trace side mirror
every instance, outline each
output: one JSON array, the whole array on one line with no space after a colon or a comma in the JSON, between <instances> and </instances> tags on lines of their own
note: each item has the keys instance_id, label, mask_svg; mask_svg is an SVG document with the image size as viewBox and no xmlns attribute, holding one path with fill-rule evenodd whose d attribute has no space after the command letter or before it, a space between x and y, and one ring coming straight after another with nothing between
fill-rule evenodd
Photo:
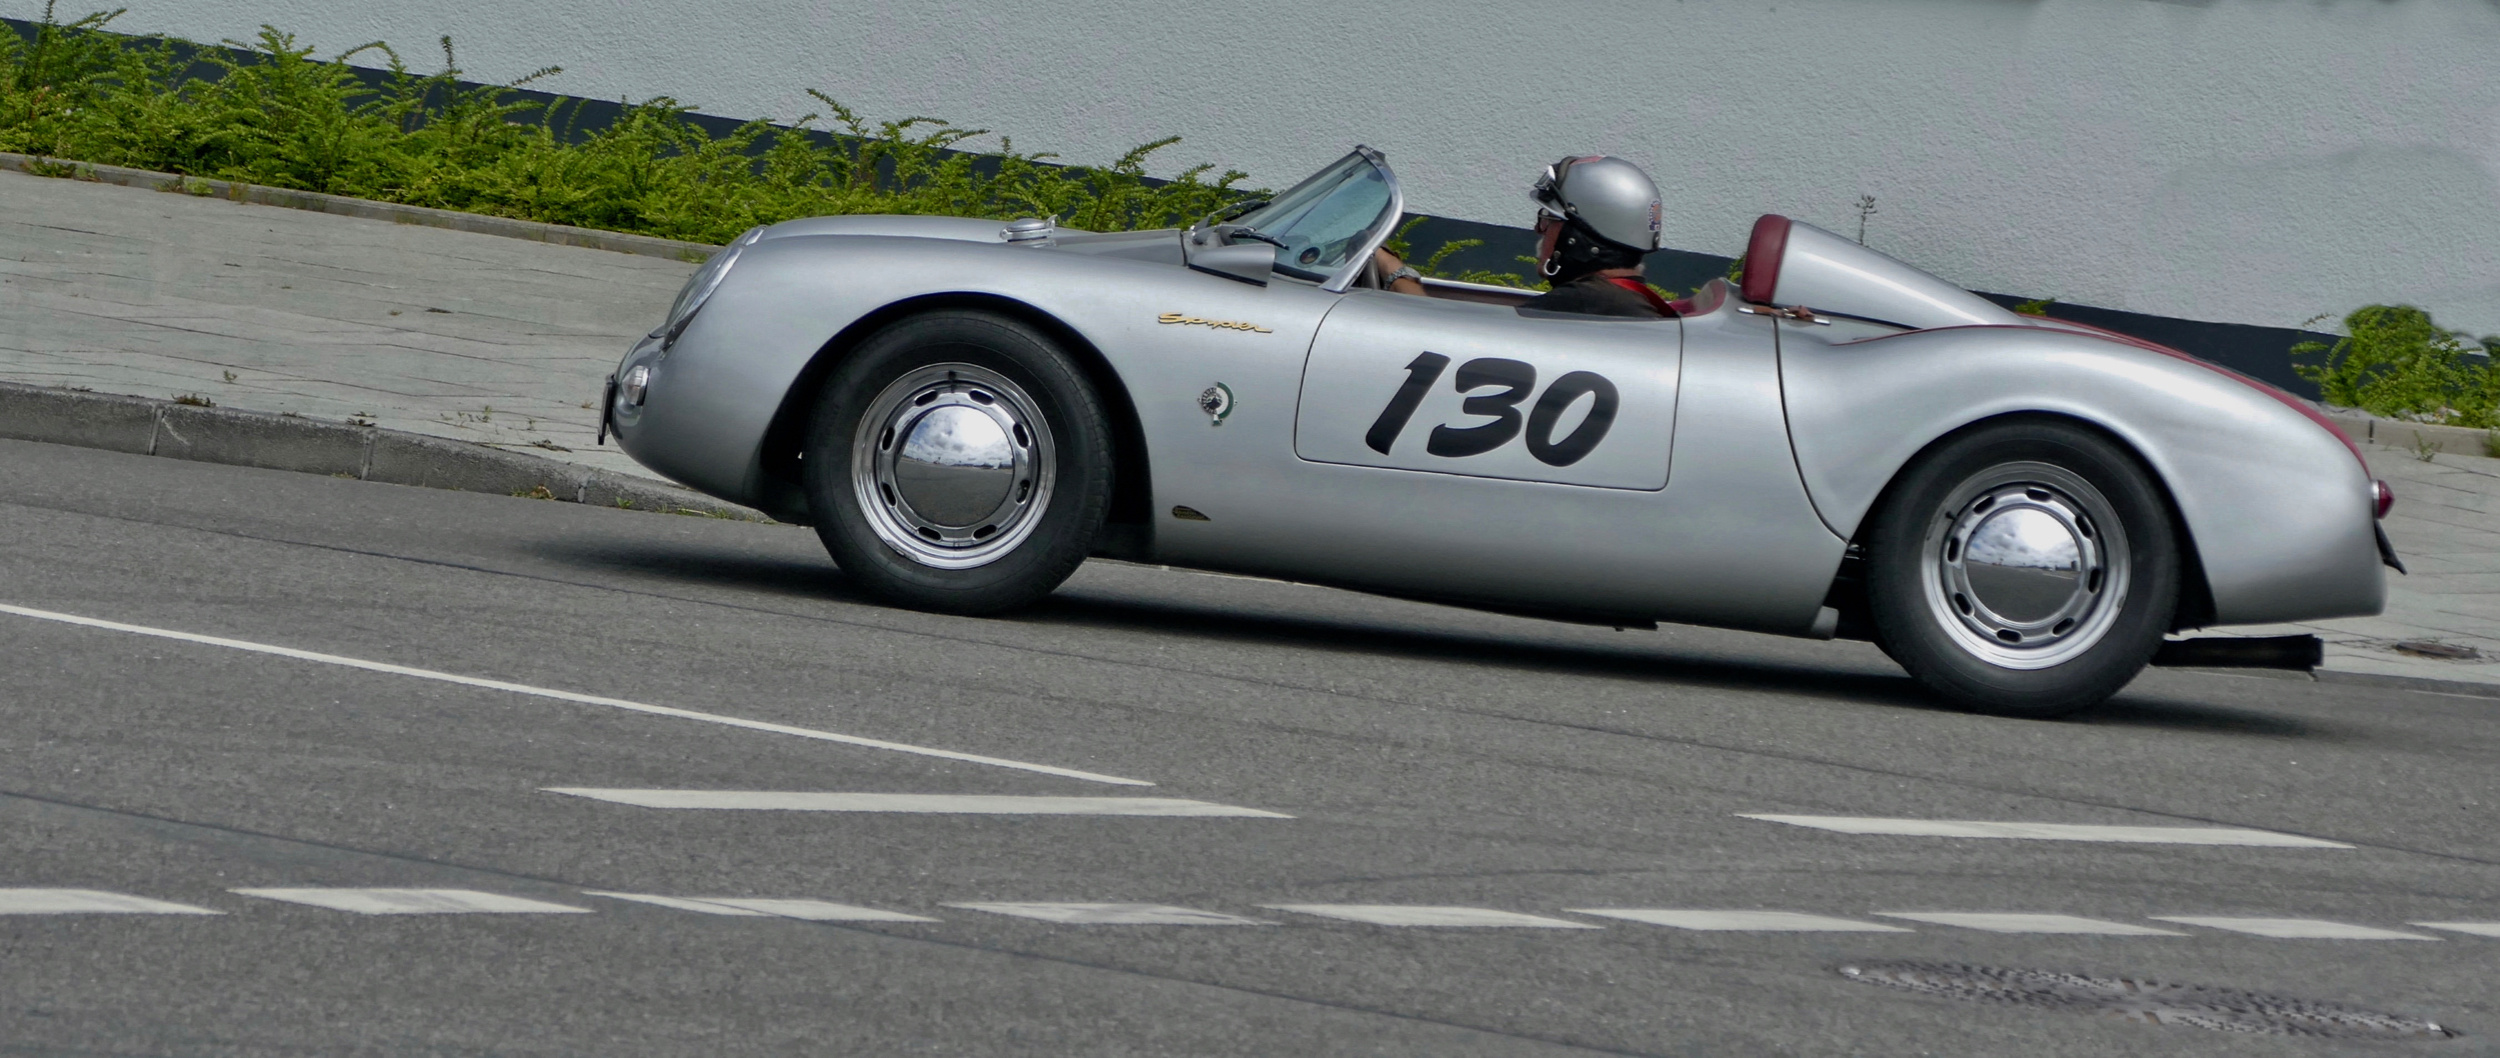
<instances>
[{"instance_id":1,"label":"side mirror","mask_svg":"<svg viewBox=\"0 0 2500 1058\"><path fill-rule=\"evenodd\" d=\"M1212 239L1202 244L1197 238L1183 237L1186 265L1194 270L1260 286L1266 285L1273 272L1275 247L1266 243L1251 241L1230 245L1217 244Z\"/></svg>"}]
</instances>

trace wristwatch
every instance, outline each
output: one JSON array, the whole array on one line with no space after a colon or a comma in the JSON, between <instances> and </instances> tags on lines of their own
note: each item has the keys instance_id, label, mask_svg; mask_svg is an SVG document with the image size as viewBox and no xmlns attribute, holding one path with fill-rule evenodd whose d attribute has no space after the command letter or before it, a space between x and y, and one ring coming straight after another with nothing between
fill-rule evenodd
<instances>
[{"instance_id":1,"label":"wristwatch","mask_svg":"<svg viewBox=\"0 0 2500 1058\"><path fill-rule=\"evenodd\" d=\"M1385 277L1383 281L1384 288L1402 279L1413 279L1420 282L1423 277L1421 273L1411 265L1405 265Z\"/></svg>"}]
</instances>

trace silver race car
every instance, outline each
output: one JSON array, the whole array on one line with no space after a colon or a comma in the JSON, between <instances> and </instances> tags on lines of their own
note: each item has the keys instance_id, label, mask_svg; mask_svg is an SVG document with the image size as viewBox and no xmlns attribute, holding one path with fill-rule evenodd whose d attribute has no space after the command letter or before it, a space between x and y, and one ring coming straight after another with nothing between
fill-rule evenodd
<instances>
[{"instance_id":1,"label":"silver race car","mask_svg":"<svg viewBox=\"0 0 2500 1058\"><path fill-rule=\"evenodd\" d=\"M2074 324L2024 316L1814 226L1766 215L1755 226L1739 288L1715 280L1663 320L1524 311L1527 291L1430 279L1428 298L1386 292L1370 262L1402 213L1397 180L1378 152L1361 148L1260 206L1179 230L1086 234L1035 221L857 215L799 220L750 231L705 264L610 379L603 413L626 452L654 471L704 492L814 526L835 560L862 589L897 605L972 615L1011 610L1051 593L1089 554L1263 575L1521 614L1608 624L1692 623L1805 637L1871 639L1933 691L1968 709L2044 717L2092 705L2120 689L2181 629L2378 613L2394 556L2375 524L2390 500L2348 439L2299 399L2174 351Z\"/></svg>"}]
</instances>

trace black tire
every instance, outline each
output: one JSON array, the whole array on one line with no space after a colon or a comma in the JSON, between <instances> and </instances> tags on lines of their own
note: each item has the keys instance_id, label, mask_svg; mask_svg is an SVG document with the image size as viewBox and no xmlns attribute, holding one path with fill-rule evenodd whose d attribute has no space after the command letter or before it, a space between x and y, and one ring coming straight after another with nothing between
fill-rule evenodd
<instances>
[{"instance_id":1,"label":"black tire","mask_svg":"<svg viewBox=\"0 0 2500 1058\"><path fill-rule=\"evenodd\" d=\"M1878 645L1931 691L1961 709L2006 716L2046 719L2098 705L2132 680L2149 661L2174 618L2181 567L2169 503L2150 473L2122 446L2078 422L2019 418L1976 427L1923 453L1888 489L1867 534L1867 592Z\"/></svg>"},{"instance_id":2,"label":"black tire","mask_svg":"<svg viewBox=\"0 0 2500 1058\"><path fill-rule=\"evenodd\" d=\"M907 608L966 615L996 614L1026 606L1054 591L1089 555L1112 496L1112 431L1106 412L1080 366L1045 333L1007 316L972 310L944 310L900 320L867 339L831 373L817 399L802 458L802 481L822 542L843 571L876 599ZM930 486L928 471L896 493L909 469L894 469L890 452L934 449L893 448L914 438L940 411L925 398L912 407L912 394L942 390L963 430L991 430L1017 460L1003 479L991 464L967 464L976 492L1008 479L1006 533L966 524L958 541L955 529L911 506L912 487L962 508L945 482ZM863 418L873 415L883 426L863 438ZM979 427L985 412L1005 426ZM941 435L949 445L960 431L948 429Z\"/></svg>"}]
</instances>

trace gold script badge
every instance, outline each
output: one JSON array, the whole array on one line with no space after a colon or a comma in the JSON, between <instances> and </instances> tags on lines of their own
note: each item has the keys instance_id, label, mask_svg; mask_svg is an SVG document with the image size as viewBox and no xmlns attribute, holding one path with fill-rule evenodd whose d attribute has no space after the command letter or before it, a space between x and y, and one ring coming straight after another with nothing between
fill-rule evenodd
<instances>
[{"instance_id":1,"label":"gold script badge","mask_svg":"<svg viewBox=\"0 0 2500 1058\"><path fill-rule=\"evenodd\" d=\"M1165 313L1158 317L1158 322L1167 325L1189 325L1204 326L1217 329L1227 329L1263 333L1272 333L1271 329L1242 321L1217 320L1185 315L1180 313Z\"/></svg>"}]
</instances>

